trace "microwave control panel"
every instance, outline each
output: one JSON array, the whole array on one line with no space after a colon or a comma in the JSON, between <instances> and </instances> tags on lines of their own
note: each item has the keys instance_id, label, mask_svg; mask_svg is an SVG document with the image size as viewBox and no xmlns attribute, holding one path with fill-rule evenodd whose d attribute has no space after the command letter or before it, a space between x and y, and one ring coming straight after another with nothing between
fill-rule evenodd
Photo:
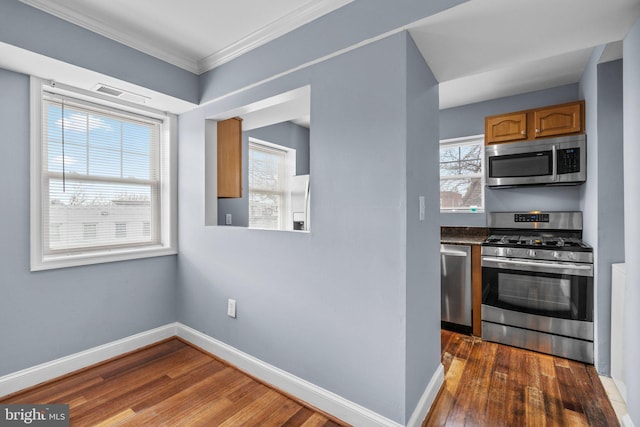
<instances>
[{"instance_id":1,"label":"microwave control panel","mask_svg":"<svg viewBox=\"0 0 640 427\"><path fill-rule=\"evenodd\" d=\"M565 149L557 149L557 174L564 174L580 172L580 148L569 148Z\"/></svg>"}]
</instances>

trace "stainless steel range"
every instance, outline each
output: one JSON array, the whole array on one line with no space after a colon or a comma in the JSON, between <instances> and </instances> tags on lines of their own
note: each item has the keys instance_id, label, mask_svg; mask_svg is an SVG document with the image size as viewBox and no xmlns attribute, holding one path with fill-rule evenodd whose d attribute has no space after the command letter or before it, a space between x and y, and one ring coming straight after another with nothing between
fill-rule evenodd
<instances>
[{"instance_id":1,"label":"stainless steel range","mask_svg":"<svg viewBox=\"0 0 640 427\"><path fill-rule=\"evenodd\" d=\"M483 339L533 350L593 364L593 249L582 240L582 212L529 212L494 212L487 215L491 234L482 245L482 333Z\"/></svg>"}]
</instances>

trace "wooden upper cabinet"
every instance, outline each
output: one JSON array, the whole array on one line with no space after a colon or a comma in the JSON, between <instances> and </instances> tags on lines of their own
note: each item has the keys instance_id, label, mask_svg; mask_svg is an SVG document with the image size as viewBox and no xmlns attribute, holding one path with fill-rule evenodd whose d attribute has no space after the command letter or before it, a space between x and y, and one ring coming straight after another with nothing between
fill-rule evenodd
<instances>
[{"instance_id":1,"label":"wooden upper cabinet","mask_svg":"<svg viewBox=\"0 0 640 427\"><path fill-rule=\"evenodd\" d=\"M533 111L535 131L535 138L542 138L552 136L567 134L578 133L582 131L583 125L583 102L580 102L540 109Z\"/></svg>"},{"instance_id":2,"label":"wooden upper cabinet","mask_svg":"<svg viewBox=\"0 0 640 427\"><path fill-rule=\"evenodd\" d=\"M485 120L485 143L488 144L510 141L525 140L527 139L527 113L512 113L510 114L488 117Z\"/></svg>"},{"instance_id":3,"label":"wooden upper cabinet","mask_svg":"<svg viewBox=\"0 0 640 427\"><path fill-rule=\"evenodd\" d=\"M519 141L531 140L569 134L584 133L584 117L585 111L584 100L570 103L492 116L485 117L485 144L490 144Z\"/></svg>"},{"instance_id":4,"label":"wooden upper cabinet","mask_svg":"<svg viewBox=\"0 0 640 427\"><path fill-rule=\"evenodd\" d=\"M217 176L218 198L238 198L242 197L242 119L238 118L233 118L217 122Z\"/></svg>"}]
</instances>

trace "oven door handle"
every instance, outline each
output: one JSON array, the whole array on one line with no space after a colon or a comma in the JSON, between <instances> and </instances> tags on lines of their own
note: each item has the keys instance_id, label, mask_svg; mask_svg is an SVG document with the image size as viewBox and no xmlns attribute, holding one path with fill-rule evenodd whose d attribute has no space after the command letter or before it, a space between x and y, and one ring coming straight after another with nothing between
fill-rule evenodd
<instances>
[{"instance_id":1,"label":"oven door handle","mask_svg":"<svg viewBox=\"0 0 640 427\"><path fill-rule=\"evenodd\" d=\"M547 272L561 274L569 274L593 277L593 265L584 265L569 263L553 263L537 261L517 260L507 258L487 257L482 257L482 267L503 268L509 268L512 266L516 266L528 271Z\"/></svg>"}]
</instances>

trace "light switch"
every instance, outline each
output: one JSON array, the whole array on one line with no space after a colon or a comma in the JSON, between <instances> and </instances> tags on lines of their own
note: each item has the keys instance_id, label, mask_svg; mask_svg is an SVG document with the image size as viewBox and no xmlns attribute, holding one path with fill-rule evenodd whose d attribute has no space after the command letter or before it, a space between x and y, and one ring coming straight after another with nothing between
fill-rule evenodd
<instances>
[{"instance_id":1,"label":"light switch","mask_svg":"<svg viewBox=\"0 0 640 427\"><path fill-rule=\"evenodd\" d=\"M228 299L228 303L227 312L228 316L234 318L236 317L236 300L232 299Z\"/></svg>"}]
</instances>

